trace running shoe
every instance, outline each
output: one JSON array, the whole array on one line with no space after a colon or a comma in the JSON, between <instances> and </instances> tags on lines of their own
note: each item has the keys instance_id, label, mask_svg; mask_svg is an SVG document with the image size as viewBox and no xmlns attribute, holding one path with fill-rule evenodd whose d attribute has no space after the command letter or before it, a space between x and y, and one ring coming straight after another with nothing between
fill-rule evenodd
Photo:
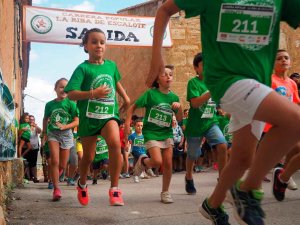
<instances>
[{"instance_id":1,"label":"running shoe","mask_svg":"<svg viewBox=\"0 0 300 225\"><path fill-rule=\"evenodd\" d=\"M186 192L190 195L195 195L197 191L194 185L194 183L193 179L189 180L185 177L185 188Z\"/></svg>"},{"instance_id":2,"label":"running shoe","mask_svg":"<svg viewBox=\"0 0 300 225\"><path fill-rule=\"evenodd\" d=\"M70 186L75 186L75 182L72 178L68 178L67 181L67 185Z\"/></svg>"},{"instance_id":3,"label":"running shoe","mask_svg":"<svg viewBox=\"0 0 300 225\"><path fill-rule=\"evenodd\" d=\"M50 181L48 184L48 189L53 189L54 187L52 182Z\"/></svg>"},{"instance_id":4,"label":"running shoe","mask_svg":"<svg viewBox=\"0 0 300 225\"><path fill-rule=\"evenodd\" d=\"M139 176L133 176L133 179L135 183L139 183L140 181L139 180Z\"/></svg>"},{"instance_id":5,"label":"running shoe","mask_svg":"<svg viewBox=\"0 0 300 225\"><path fill-rule=\"evenodd\" d=\"M161 202L165 204L169 204L174 202L171 195L168 191L164 191L166 192L161 192Z\"/></svg>"},{"instance_id":6,"label":"running shoe","mask_svg":"<svg viewBox=\"0 0 300 225\"><path fill-rule=\"evenodd\" d=\"M78 193L77 195L78 201L79 201L81 205L85 206L88 205L89 201L88 185L87 187L87 184L85 188L81 188L79 184L80 179L78 180L77 189Z\"/></svg>"},{"instance_id":7,"label":"running shoe","mask_svg":"<svg viewBox=\"0 0 300 225\"><path fill-rule=\"evenodd\" d=\"M109 194L110 204L112 206L123 206L124 204L124 202L122 198L122 191L119 189L114 189L110 188L109 190Z\"/></svg>"},{"instance_id":8,"label":"running shoe","mask_svg":"<svg viewBox=\"0 0 300 225\"><path fill-rule=\"evenodd\" d=\"M297 185L293 179L292 177L291 177L288 183L287 189L288 187L289 190L293 190L293 191L298 189Z\"/></svg>"},{"instance_id":9,"label":"running shoe","mask_svg":"<svg viewBox=\"0 0 300 225\"><path fill-rule=\"evenodd\" d=\"M279 178L280 174L284 171L284 169L280 167L278 167L274 169L273 176L273 194L277 201L283 201L285 197L285 192L288 185L287 183L283 183Z\"/></svg>"},{"instance_id":10,"label":"running shoe","mask_svg":"<svg viewBox=\"0 0 300 225\"><path fill-rule=\"evenodd\" d=\"M55 188L57 189L54 189L53 194L53 201L59 201L61 199L62 195L61 194L61 190L59 188Z\"/></svg>"},{"instance_id":11,"label":"running shoe","mask_svg":"<svg viewBox=\"0 0 300 225\"><path fill-rule=\"evenodd\" d=\"M97 184L97 179L93 179L93 180L92 184L95 185Z\"/></svg>"},{"instance_id":12,"label":"running shoe","mask_svg":"<svg viewBox=\"0 0 300 225\"><path fill-rule=\"evenodd\" d=\"M202 204L202 207L200 207L200 212L203 216L211 221L215 225L230 225L228 219L229 221L229 217L225 211L223 205L218 208L215 209L210 207L206 198L205 200Z\"/></svg>"},{"instance_id":13,"label":"running shoe","mask_svg":"<svg viewBox=\"0 0 300 225\"><path fill-rule=\"evenodd\" d=\"M106 170L105 170L101 172L102 178L104 180L106 180L108 178L108 174Z\"/></svg>"},{"instance_id":14,"label":"running shoe","mask_svg":"<svg viewBox=\"0 0 300 225\"><path fill-rule=\"evenodd\" d=\"M245 223L249 225L264 225L264 220L262 219L266 216L265 215L261 207L261 201L263 197L263 192L259 190L253 190L249 192L244 192L239 190L239 187L242 181L238 181L237 184L232 187L230 191L233 199L233 205L235 210L235 214L237 221L241 224Z\"/></svg>"}]
</instances>

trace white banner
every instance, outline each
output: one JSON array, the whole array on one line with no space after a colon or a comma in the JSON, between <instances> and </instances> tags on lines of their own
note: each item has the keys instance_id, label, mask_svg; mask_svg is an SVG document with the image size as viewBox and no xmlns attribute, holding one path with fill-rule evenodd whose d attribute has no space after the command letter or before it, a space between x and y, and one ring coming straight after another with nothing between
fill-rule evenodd
<instances>
[{"instance_id":1,"label":"white banner","mask_svg":"<svg viewBox=\"0 0 300 225\"><path fill-rule=\"evenodd\" d=\"M143 17L130 15L107 14L103 13L76 11L70 10L46 8L29 6L24 6L23 11L23 28L25 41L68 44L80 44L84 34L88 29L97 28L103 30L106 35L108 45L127 46L152 46L153 35L154 17ZM163 47L171 47L172 43L169 26L168 25L164 38Z\"/></svg>"}]
</instances>

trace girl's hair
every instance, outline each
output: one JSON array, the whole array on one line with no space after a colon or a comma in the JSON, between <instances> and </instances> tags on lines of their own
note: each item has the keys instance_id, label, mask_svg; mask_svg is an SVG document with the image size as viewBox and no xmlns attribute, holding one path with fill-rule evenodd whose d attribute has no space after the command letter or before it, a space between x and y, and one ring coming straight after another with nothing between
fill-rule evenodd
<instances>
[{"instance_id":1,"label":"girl's hair","mask_svg":"<svg viewBox=\"0 0 300 225\"><path fill-rule=\"evenodd\" d=\"M105 34L101 29L97 28L93 28L89 30L87 30L82 39L82 43L80 45L81 47L85 47L83 46L86 45L88 41L90 33L97 32L102 33L105 37ZM84 50L87 54L89 52L84 48Z\"/></svg>"},{"instance_id":2,"label":"girl's hair","mask_svg":"<svg viewBox=\"0 0 300 225\"><path fill-rule=\"evenodd\" d=\"M25 123L25 119L28 115L29 117L29 113L25 112L21 117L20 119L20 123Z\"/></svg>"},{"instance_id":3,"label":"girl's hair","mask_svg":"<svg viewBox=\"0 0 300 225\"><path fill-rule=\"evenodd\" d=\"M57 88L58 84L62 81L69 81L65 78L61 78L55 82L55 90Z\"/></svg>"},{"instance_id":4,"label":"girl's hair","mask_svg":"<svg viewBox=\"0 0 300 225\"><path fill-rule=\"evenodd\" d=\"M159 83L158 85L157 79L152 83L151 87L154 88L159 88ZM167 68L171 70L174 70L174 65L168 64L170 65L165 65L165 68Z\"/></svg>"}]
</instances>

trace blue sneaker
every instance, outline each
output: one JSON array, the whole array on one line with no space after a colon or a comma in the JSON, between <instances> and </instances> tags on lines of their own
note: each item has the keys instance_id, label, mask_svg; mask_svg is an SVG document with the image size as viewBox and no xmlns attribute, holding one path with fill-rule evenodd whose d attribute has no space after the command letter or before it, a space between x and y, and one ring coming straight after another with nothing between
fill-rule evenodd
<instances>
[{"instance_id":1,"label":"blue sneaker","mask_svg":"<svg viewBox=\"0 0 300 225\"><path fill-rule=\"evenodd\" d=\"M259 190L253 190L249 192L244 192L239 190L239 187L242 181L238 181L237 184L232 187L230 191L234 201L235 214L237 221L241 224L245 223L249 225L264 225L264 220L262 219L266 216L265 215L261 207L261 201L263 197L263 192Z\"/></svg>"},{"instance_id":2,"label":"blue sneaker","mask_svg":"<svg viewBox=\"0 0 300 225\"><path fill-rule=\"evenodd\" d=\"M225 211L223 206L220 207L215 209L210 207L206 198L205 200L202 204L202 206L200 209L200 213L206 218L210 220L211 220L214 225L230 225L228 221L229 219L229 217Z\"/></svg>"},{"instance_id":3,"label":"blue sneaker","mask_svg":"<svg viewBox=\"0 0 300 225\"><path fill-rule=\"evenodd\" d=\"M48 185L48 189L53 189L54 187L52 182L49 182Z\"/></svg>"},{"instance_id":4,"label":"blue sneaker","mask_svg":"<svg viewBox=\"0 0 300 225\"><path fill-rule=\"evenodd\" d=\"M189 180L185 177L185 188L186 192L190 195L195 195L197 191L196 192L196 188L195 188L193 179Z\"/></svg>"},{"instance_id":5,"label":"blue sneaker","mask_svg":"<svg viewBox=\"0 0 300 225\"><path fill-rule=\"evenodd\" d=\"M67 185L70 186L75 186L75 182L72 178L68 178L67 181Z\"/></svg>"}]
</instances>

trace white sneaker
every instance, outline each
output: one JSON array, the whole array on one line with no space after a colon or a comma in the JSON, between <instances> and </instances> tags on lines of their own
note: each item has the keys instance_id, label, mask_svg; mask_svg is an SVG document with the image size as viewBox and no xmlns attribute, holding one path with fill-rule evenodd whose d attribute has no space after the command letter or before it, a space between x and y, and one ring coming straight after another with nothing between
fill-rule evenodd
<instances>
[{"instance_id":1,"label":"white sneaker","mask_svg":"<svg viewBox=\"0 0 300 225\"><path fill-rule=\"evenodd\" d=\"M298 189L297 185L293 179L292 177L291 177L288 184L287 188L290 190L297 190Z\"/></svg>"},{"instance_id":2,"label":"white sneaker","mask_svg":"<svg viewBox=\"0 0 300 225\"><path fill-rule=\"evenodd\" d=\"M174 202L172 198L170 193L167 191L163 192L161 192L161 202L165 204L169 204Z\"/></svg>"},{"instance_id":3,"label":"white sneaker","mask_svg":"<svg viewBox=\"0 0 300 225\"><path fill-rule=\"evenodd\" d=\"M144 170L139 177L142 179L149 179L150 178Z\"/></svg>"},{"instance_id":4,"label":"white sneaker","mask_svg":"<svg viewBox=\"0 0 300 225\"><path fill-rule=\"evenodd\" d=\"M137 176L133 176L133 179L135 183L139 183L140 181L139 182L139 177Z\"/></svg>"},{"instance_id":5,"label":"white sneaker","mask_svg":"<svg viewBox=\"0 0 300 225\"><path fill-rule=\"evenodd\" d=\"M156 176L152 170L151 168L150 168L146 170L146 173L151 177L156 177Z\"/></svg>"}]
</instances>

